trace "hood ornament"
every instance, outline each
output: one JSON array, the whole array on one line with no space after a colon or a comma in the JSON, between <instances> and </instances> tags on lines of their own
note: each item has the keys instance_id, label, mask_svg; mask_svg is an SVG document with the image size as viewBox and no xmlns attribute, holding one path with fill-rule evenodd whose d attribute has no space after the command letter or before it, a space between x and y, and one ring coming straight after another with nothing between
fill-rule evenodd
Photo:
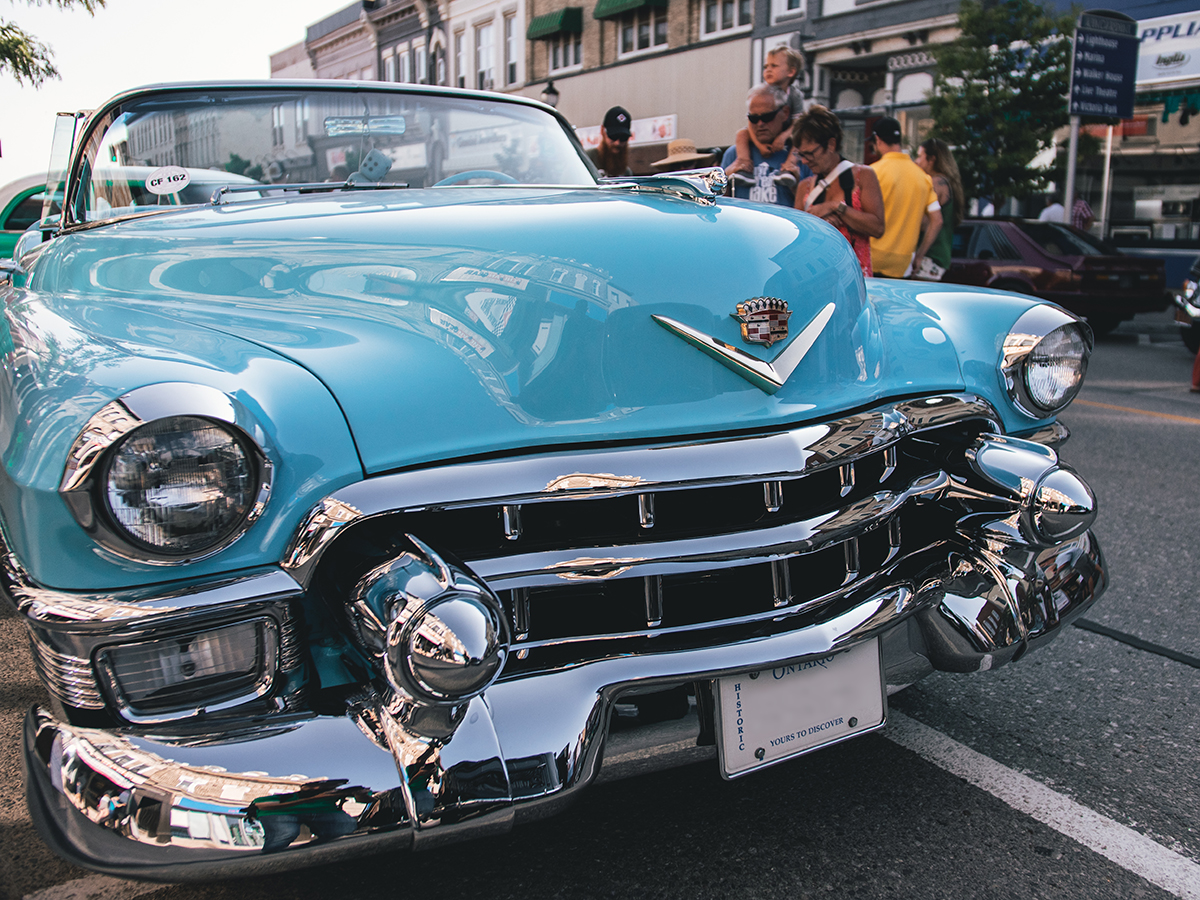
<instances>
[{"instance_id":1,"label":"hood ornament","mask_svg":"<svg viewBox=\"0 0 1200 900\"><path fill-rule=\"evenodd\" d=\"M836 305L831 302L824 306L794 339L769 362L763 361L744 351L665 316L653 315L653 319L669 331L676 334L767 393L774 394L783 386L832 318ZM746 336L747 324L743 322L743 336ZM783 338L772 338L767 344ZM783 332L786 337L786 318Z\"/></svg>"},{"instance_id":2,"label":"hood ornament","mask_svg":"<svg viewBox=\"0 0 1200 900\"><path fill-rule=\"evenodd\" d=\"M773 342L786 340L788 333L788 320L791 314L786 301L772 297L759 297L737 303L736 312L730 315L741 323L741 332L743 340L753 343L762 343L769 347Z\"/></svg>"}]
</instances>

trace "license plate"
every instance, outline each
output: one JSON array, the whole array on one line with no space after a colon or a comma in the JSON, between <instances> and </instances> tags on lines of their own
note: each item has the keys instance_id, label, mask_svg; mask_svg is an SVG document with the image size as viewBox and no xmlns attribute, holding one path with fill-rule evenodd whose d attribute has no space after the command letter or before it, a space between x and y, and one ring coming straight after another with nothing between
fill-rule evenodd
<instances>
[{"instance_id":1,"label":"license plate","mask_svg":"<svg viewBox=\"0 0 1200 900\"><path fill-rule=\"evenodd\" d=\"M885 696L878 639L873 639L838 654L717 679L718 750L724 778L732 778L831 743L850 738L882 726L885 715Z\"/></svg>"}]
</instances>

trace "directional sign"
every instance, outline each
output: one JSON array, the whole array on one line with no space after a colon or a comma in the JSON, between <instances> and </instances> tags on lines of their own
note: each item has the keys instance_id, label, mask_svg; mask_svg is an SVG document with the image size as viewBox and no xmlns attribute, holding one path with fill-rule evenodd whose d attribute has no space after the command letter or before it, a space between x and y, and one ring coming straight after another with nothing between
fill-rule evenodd
<instances>
[{"instance_id":1,"label":"directional sign","mask_svg":"<svg viewBox=\"0 0 1200 900\"><path fill-rule=\"evenodd\" d=\"M1134 100L1139 44L1136 20L1098 12L1085 12L1080 17L1075 36L1071 70L1069 114L1126 118L1132 117Z\"/></svg>"}]
</instances>

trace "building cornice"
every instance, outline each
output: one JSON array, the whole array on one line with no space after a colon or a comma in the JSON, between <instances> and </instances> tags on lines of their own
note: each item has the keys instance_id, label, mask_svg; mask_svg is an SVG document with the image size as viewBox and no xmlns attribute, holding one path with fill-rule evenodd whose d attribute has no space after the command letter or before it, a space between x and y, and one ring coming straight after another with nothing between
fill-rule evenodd
<instances>
[{"instance_id":1,"label":"building cornice","mask_svg":"<svg viewBox=\"0 0 1200 900\"><path fill-rule=\"evenodd\" d=\"M804 51L813 53L845 47L853 42L874 41L892 38L904 38L906 34L916 31L958 27L958 15L944 15L871 29L866 29L849 34L828 38L805 41ZM863 15L867 10L860 10L843 15ZM818 19L813 24L819 24L822 20Z\"/></svg>"}]
</instances>

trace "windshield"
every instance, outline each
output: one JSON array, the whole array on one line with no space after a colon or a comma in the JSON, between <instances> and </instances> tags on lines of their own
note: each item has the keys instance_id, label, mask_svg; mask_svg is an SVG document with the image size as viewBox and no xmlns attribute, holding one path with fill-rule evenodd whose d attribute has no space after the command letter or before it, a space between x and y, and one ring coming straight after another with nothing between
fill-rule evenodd
<instances>
[{"instance_id":1,"label":"windshield","mask_svg":"<svg viewBox=\"0 0 1200 900\"><path fill-rule=\"evenodd\" d=\"M590 169L559 120L542 110L498 99L411 94L396 91L291 89L173 91L139 95L106 112L88 135L73 194L72 217L75 222L92 222L118 216L210 201L221 187L223 203L264 197L268 186L328 184L329 189L414 188L460 184L596 184Z\"/></svg>"},{"instance_id":2,"label":"windshield","mask_svg":"<svg viewBox=\"0 0 1200 900\"><path fill-rule=\"evenodd\" d=\"M1022 231L1047 253L1053 256L1105 256L1118 255L1116 250L1088 234L1056 223L1031 221L1017 223Z\"/></svg>"}]
</instances>

